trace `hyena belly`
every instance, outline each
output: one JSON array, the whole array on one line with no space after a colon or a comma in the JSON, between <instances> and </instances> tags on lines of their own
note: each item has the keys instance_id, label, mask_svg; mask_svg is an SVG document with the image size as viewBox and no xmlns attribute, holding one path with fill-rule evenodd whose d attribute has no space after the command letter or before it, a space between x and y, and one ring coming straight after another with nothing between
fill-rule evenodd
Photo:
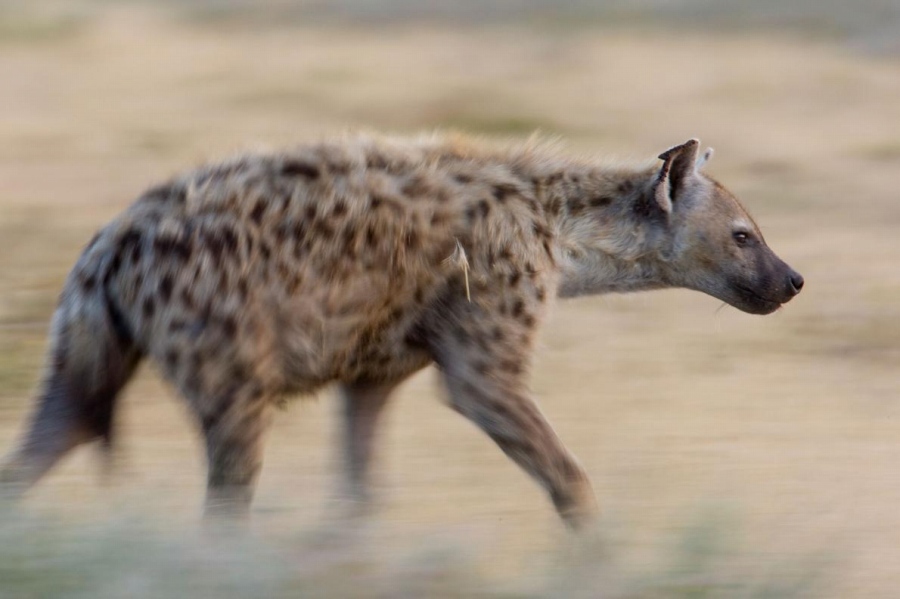
<instances>
[{"instance_id":1,"label":"hyena belly","mask_svg":"<svg viewBox=\"0 0 900 599\"><path fill-rule=\"evenodd\" d=\"M279 347L283 360L286 389L290 392L305 392L320 384L332 381L380 381L401 380L430 363L430 356L417 344L416 329L426 311L424 303L417 305L413 304L417 291L410 289L410 282L399 277L392 280L386 276L357 272L337 287L314 281L298 287L297 291L279 301L276 311L276 328Z\"/></svg>"}]
</instances>

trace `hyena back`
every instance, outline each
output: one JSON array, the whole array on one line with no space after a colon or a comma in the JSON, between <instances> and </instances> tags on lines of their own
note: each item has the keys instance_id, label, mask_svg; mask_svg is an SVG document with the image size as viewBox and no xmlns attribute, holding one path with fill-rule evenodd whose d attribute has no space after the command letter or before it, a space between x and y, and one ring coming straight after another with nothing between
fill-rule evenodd
<instances>
[{"instance_id":1,"label":"hyena back","mask_svg":"<svg viewBox=\"0 0 900 599\"><path fill-rule=\"evenodd\" d=\"M798 293L803 280L767 248L756 224L728 191L698 170L710 153L699 156L696 139L662 153L662 163L619 168L570 158L540 145L493 151L467 141L436 138L409 141L359 138L302 147L284 153L247 156L196 170L147 192L88 244L67 279L53 320L46 376L29 430L0 472L1 489L8 495L21 494L73 447L95 439L110 441L116 396L144 357L150 357L188 402L205 437L208 463L207 512L245 513L262 461L262 444L274 404L287 395L309 393L329 383L339 384L344 417L345 480L350 497L364 499L377 421L392 391L413 373L434 362L443 374L452 407L484 430L502 450L545 488L562 517L575 526L594 514L594 497L584 470L562 444L530 396L528 375L537 331L554 297L672 287L698 289L748 312L769 313Z\"/></svg>"}]
</instances>

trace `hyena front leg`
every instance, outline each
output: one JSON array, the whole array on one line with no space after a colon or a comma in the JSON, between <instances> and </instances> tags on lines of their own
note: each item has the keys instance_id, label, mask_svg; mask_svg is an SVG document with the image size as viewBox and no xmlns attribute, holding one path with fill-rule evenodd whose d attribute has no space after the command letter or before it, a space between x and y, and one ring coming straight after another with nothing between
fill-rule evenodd
<instances>
[{"instance_id":1,"label":"hyena front leg","mask_svg":"<svg viewBox=\"0 0 900 599\"><path fill-rule=\"evenodd\" d=\"M452 407L482 429L496 442L500 449L545 488L563 520L572 528L580 528L593 520L597 511L595 498L587 475L577 460L565 447L531 397L525 379L531 349L528 343L509 343L511 339L530 338L530 331L509 322L475 319L460 323L440 337L435 348L435 359L445 378Z\"/></svg>"},{"instance_id":2,"label":"hyena front leg","mask_svg":"<svg viewBox=\"0 0 900 599\"><path fill-rule=\"evenodd\" d=\"M391 394L397 386L397 383L378 383L359 381L341 385L340 392L342 415L343 486L342 495L354 502L358 508L365 510L370 502L369 473L372 460L374 441L380 418Z\"/></svg>"}]
</instances>

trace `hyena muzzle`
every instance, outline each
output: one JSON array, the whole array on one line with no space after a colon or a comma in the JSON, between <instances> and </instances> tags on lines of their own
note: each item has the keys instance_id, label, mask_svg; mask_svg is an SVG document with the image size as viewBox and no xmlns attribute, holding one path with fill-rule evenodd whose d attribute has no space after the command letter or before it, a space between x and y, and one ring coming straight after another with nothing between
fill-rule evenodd
<instances>
[{"instance_id":1,"label":"hyena muzzle","mask_svg":"<svg viewBox=\"0 0 900 599\"><path fill-rule=\"evenodd\" d=\"M699 170L711 153L699 154L696 139L665 151L658 163L628 168L572 159L542 145L493 150L461 139L399 140L360 138L299 147L283 153L250 155L195 170L145 193L87 246L67 279L53 320L46 373L30 426L0 472L0 493L18 497L75 446L94 440L111 443L116 397L143 358L150 358L188 402L205 439L208 463L207 512L246 513L262 461L262 444L274 405L286 397L337 384L342 405L346 493L364 500L377 423L394 389L412 374L433 362L440 370L452 408L482 428L504 452L544 487L561 515L572 526L590 520L596 507L586 472L557 437L530 394L528 378L536 333L553 298L669 287L697 289L750 313L768 314L800 292L804 280L769 249L756 224L730 192Z\"/></svg>"}]
</instances>

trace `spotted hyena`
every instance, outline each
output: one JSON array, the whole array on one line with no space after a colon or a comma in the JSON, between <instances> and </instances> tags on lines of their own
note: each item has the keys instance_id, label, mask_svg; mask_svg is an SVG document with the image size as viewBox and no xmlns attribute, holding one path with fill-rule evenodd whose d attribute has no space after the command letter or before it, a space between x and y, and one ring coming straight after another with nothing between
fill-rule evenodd
<instances>
[{"instance_id":1,"label":"spotted hyena","mask_svg":"<svg viewBox=\"0 0 900 599\"><path fill-rule=\"evenodd\" d=\"M699 169L711 153L699 154L695 139L661 153L659 162L630 167L574 159L541 145L493 150L462 139L398 140L355 138L301 147L282 153L248 155L192 171L148 191L91 240L67 279L53 321L46 376L30 428L0 473L7 494L18 495L75 446L95 439L110 442L116 396L146 356L185 397L204 436L208 462L207 512L246 512L261 465L263 441L274 405L286 396L309 393L336 382L343 406L346 482L349 495L364 499L376 425L392 391L409 376L433 362L440 369L452 407L484 430L506 454L544 487L562 517L574 526L590 518L596 506L586 473L557 437L530 394L528 379L536 334L554 298L675 287L700 290L749 313L768 314L800 292L804 280L768 248L756 224L733 195Z\"/></svg>"}]
</instances>

